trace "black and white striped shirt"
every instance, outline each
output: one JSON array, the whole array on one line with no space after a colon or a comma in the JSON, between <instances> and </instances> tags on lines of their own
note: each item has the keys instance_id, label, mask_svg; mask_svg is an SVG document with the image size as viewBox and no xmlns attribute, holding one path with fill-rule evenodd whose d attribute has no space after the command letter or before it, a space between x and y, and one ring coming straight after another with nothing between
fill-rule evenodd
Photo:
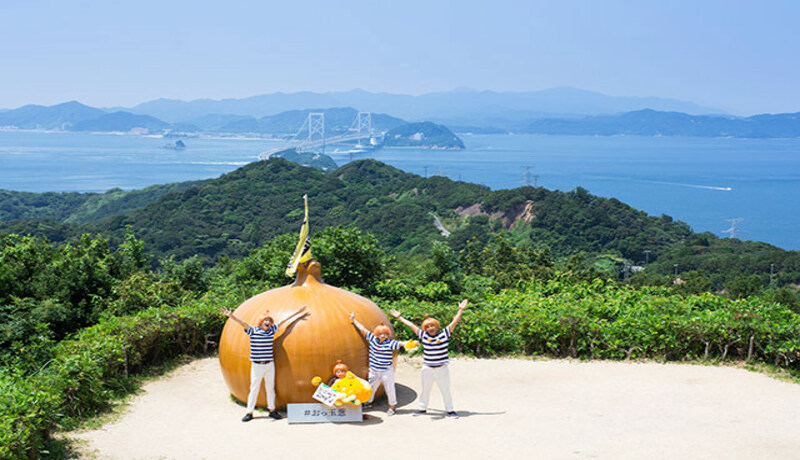
<instances>
[{"instance_id":1,"label":"black and white striped shirt","mask_svg":"<svg viewBox=\"0 0 800 460\"><path fill-rule=\"evenodd\" d=\"M375 335L368 331L366 337L369 343L369 368L380 371L389 369L392 365L393 351L399 349L402 345L402 343L393 339L387 339L382 342Z\"/></svg>"},{"instance_id":2,"label":"black and white striped shirt","mask_svg":"<svg viewBox=\"0 0 800 460\"><path fill-rule=\"evenodd\" d=\"M244 331L250 336L250 361L273 361L273 338L278 329L277 325L274 324L265 331L258 327L251 326Z\"/></svg>"},{"instance_id":3,"label":"black and white striped shirt","mask_svg":"<svg viewBox=\"0 0 800 460\"><path fill-rule=\"evenodd\" d=\"M423 347L423 361L425 365L437 367L449 363L449 358L448 349L450 334L449 328L445 327L434 336L429 335L425 330L420 329L418 336Z\"/></svg>"}]
</instances>

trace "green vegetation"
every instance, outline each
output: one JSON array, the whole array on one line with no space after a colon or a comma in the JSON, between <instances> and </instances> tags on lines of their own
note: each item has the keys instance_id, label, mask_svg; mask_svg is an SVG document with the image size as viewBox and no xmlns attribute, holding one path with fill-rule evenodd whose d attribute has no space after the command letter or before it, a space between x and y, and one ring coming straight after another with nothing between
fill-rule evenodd
<instances>
[{"instance_id":1,"label":"green vegetation","mask_svg":"<svg viewBox=\"0 0 800 460\"><path fill-rule=\"evenodd\" d=\"M418 122L405 124L394 128L385 133L384 140L384 146L391 147L408 147L459 150L465 149L463 141L445 126L429 122Z\"/></svg>"},{"instance_id":2,"label":"green vegetation","mask_svg":"<svg viewBox=\"0 0 800 460\"><path fill-rule=\"evenodd\" d=\"M128 225L155 255L153 263L173 256L177 262L196 256L208 267L219 258L240 259L278 235L296 231L301 220L300 197L307 192L311 203L311 223L317 228L346 225L374 234L379 247L394 255L424 254L437 242L446 243L454 252L462 251L473 238L483 245L499 232L505 232L512 245L549 249L557 259L583 254L588 262L614 276L627 266L643 265L647 251L650 266L629 278L632 284L670 286L675 282L674 267L677 263L683 293L718 292L741 298L769 284L770 263L778 299L788 301L795 297L794 286L800 283L800 254L760 243L718 238L711 234L694 234L686 224L666 216L652 217L615 199L597 198L581 187L566 193L531 187L493 191L485 187L440 177L422 178L372 160L354 162L326 174L279 159L249 164L217 179L195 183L169 184L132 192L110 191L104 194L35 194L0 191L0 221L19 217L27 220L0 222L0 232L46 237L52 242L63 243L86 233L105 235L113 245L123 242ZM448 238L442 237L431 214L435 214L452 233Z\"/></svg>"},{"instance_id":3,"label":"green vegetation","mask_svg":"<svg viewBox=\"0 0 800 460\"><path fill-rule=\"evenodd\" d=\"M779 367L800 376L800 295L800 254L768 245L693 233L687 225L665 216L651 217L616 200L596 197L581 188L565 193L530 187L498 191L441 177L422 178L371 160L355 162L327 174L278 159L250 164L216 180L154 187L137 192L110 191L104 194L29 194L0 191L0 210L9 216L51 219L6 221L0 233L0 392L0 458L63 454L63 446L51 440L52 431L67 429L100 412L136 386L140 374L179 356L212 353L223 323L218 307L234 307L257 293L289 283L284 273L302 216L302 194L310 195L313 254L322 263L325 282L364 294L386 310L394 307L416 322L426 314L449 319L460 297L473 301L452 343L456 351L479 356L521 354L579 358L738 361ZM650 250L648 267L620 279L620 269L643 259ZM453 234L442 237L430 214L436 215ZM400 335L409 332L395 323Z\"/></svg>"},{"instance_id":4,"label":"green vegetation","mask_svg":"<svg viewBox=\"0 0 800 460\"><path fill-rule=\"evenodd\" d=\"M333 159L329 155L315 153L299 152L295 149L289 149L271 155L272 158L283 158L291 162L297 163L304 166L308 166L323 171L330 171L336 169L337 165Z\"/></svg>"},{"instance_id":5,"label":"green vegetation","mask_svg":"<svg viewBox=\"0 0 800 460\"><path fill-rule=\"evenodd\" d=\"M580 255L558 259L550 249L513 241L519 235L506 231L489 235L485 242L471 237L459 251L442 241L435 241L424 251L405 255L385 253L376 237L354 228L335 226L313 231L312 245L315 256L323 265L323 278L330 283L364 294L386 310L396 308L413 321L421 321L424 314L447 319L455 313L457 300L465 297L473 301L452 343L456 351L477 356L494 356L508 353L589 359L655 359L669 361L739 361L768 364L800 375L800 316L789 307L772 299L768 290L738 301L710 293L691 294L674 287L631 286L614 280L591 259ZM52 439L51 432L73 428L86 418L109 409L112 403L136 387L140 373L182 355L201 355L213 352L224 322L218 307L235 307L252 295L290 282L283 273L297 234L278 235L240 259L223 258L205 267L198 257L161 259L158 270L152 270L147 246L129 230L116 248L104 238L85 235L59 246L41 238L5 235L0 242L0 392L0 459L63 454L65 447ZM400 337L407 337L407 328L393 324Z\"/></svg>"},{"instance_id":6,"label":"green vegetation","mask_svg":"<svg viewBox=\"0 0 800 460\"><path fill-rule=\"evenodd\" d=\"M126 191L117 188L111 189L103 193L81 193L73 192L57 193L53 192L37 193L0 190L0 221L23 220L49 220L58 222L77 223L97 222L113 216L125 214L142 207L169 193L182 191L204 183L206 181L190 181L184 182L150 186L140 190Z\"/></svg>"}]
</instances>

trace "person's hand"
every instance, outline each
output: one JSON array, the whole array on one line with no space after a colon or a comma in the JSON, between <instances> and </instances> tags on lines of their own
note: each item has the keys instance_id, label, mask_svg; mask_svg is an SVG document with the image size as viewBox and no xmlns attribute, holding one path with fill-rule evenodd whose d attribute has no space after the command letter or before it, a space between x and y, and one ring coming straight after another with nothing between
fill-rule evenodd
<instances>
[{"instance_id":1,"label":"person's hand","mask_svg":"<svg viewBox=\"0 0 800 460\"><path fill-rule=\"evenodd\" d=\"M306 310L307 306L303 305L305 306L303 306L299 309L297 313L300 313Z\"/></svg>"},{"instance_id":2,"label":"person's hand","mask_svg":"<svg viewBox=\"0 0 800 460\"><path fill-rule=\"evenodd\" d=\"M223 307L220 308L220 313L226 316L226 317L230 317L232 313L232 311Z\"/></svg>"},{"instance_id":3,"label":"person's hand","mask_svg":"<svg viewBox=\"0 0 800 460\"><path fill-rule=\"evenodd\" d=\"M348 316L349 316L351 323L354 323L355 319L355 315L354 312L350 312Z\"/></svg>"},{"instance_id":4,"label":"person's hand","mask_svg":"<svg viewBox=\"0 0 800 460\"><path fill-rule=\"evenodd\" d=\"M458 306L459 307L459 311L463 311L465 309L468 304L468 300L466 299L465 299L461 301Z\"/></svg>"},{"instance_id":5,"label":"person's hand","mask_svg":"<svg viewBox=\"0 0 800 460\"><path fill-rule=\"evenodd\" d=\"M394 309L391 309L390 312L390 314L396 318L399 318L401 315L399 311Z\"/></svg>"}]
</instances>

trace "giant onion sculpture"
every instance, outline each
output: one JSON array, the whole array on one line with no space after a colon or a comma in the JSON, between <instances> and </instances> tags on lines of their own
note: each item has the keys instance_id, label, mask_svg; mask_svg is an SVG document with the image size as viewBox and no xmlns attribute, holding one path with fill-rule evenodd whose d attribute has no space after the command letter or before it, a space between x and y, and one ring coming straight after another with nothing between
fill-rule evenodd
<instances>
[{"instance_id":1,"label":"giant onion sculpture","mask_svg":"<svg viewBox=\"0 0 800 460\"><path fill-rule=\"evenodd\" d=\"M312 395L316 389L311 382L314 376L330 377L335 360L343 360L358 377L366 378L368 374L368 345L359 332L349 321L348 314L353 311L361 323L371 330L382 322L389 325L388 317L372 302L356 294L325 284L322 280L321 265L312 259L297 267L297 278L291 285L271 290L252 297L237 308L234 313L248 324L255 324L258 316L268 309L276 324L303 306L307 306L305 314L290 320L282 326L274 341L276 376L275 384L277 408L285 408L287 403L314 402ZM241 402L246 402L249 389L249 338L233 320L227 320L220 339L219 357L223 376L233 396ZM266 395L262 385L257 405L266 408Z\"/></svg>"}]
</instances>

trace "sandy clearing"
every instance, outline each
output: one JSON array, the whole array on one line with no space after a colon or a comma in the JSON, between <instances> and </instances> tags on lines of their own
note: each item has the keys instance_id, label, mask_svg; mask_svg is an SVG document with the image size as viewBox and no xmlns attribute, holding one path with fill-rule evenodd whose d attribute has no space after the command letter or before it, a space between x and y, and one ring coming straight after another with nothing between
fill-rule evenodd
<instances>
[{"instance_id":1,"label":"sandy clearing","mask_svg":"<svg viewBox=\"0 0 800 460\"><path fill-rule=\"evenodd\" d=\"M407 459L430 447L438 457L483 458L782 458L800 457L800 418L795 414L800 404L800 386L736 368L671 364L643 363L454 359L451 364L452 391L460 419L443 418L441 395L434 386L428 416L412 416L420 386L419 359L401 357L397 368L398 396L401 408L397 416L387 418L385 400L369 412L373 417L361 424L289 425L286 420L274 421L261 414L248 424L240 421L245 409L231 401L216 358L201 359L183 366L163 378L146 383L142 394L134 398L122 417L98 430L67 434L84 442L83 453L105 459L209 459L281 457L309 459L343 455L349 459L374 458Z\"/></svg>"}]
</instances>

